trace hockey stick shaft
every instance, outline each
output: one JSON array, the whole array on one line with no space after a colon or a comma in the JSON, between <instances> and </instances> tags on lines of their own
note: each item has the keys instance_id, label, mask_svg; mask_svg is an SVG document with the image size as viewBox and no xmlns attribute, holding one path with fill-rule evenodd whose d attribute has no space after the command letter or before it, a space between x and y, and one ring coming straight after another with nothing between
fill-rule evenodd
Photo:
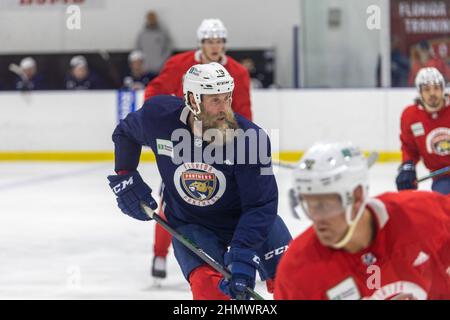
<instances>
[{"instance_id":1,"label":"hockey stick shaft","mask_svg":"<svg viewBox=\"0 0 450 320\"><path fill-rule=\"evenodd\" d=\"M450 172L450 166L449 166L442 168L432 172L428 175L420 178L415 181L418 183L434 177Z\"/></svg>"},{"instance_id":2,"label":"hockey stick shaft","mask_svg":"<svg viewBox=\"0 0 450 320\"><path fill-rule=\"evenodd\" d=\"M175 238L179 241L192 252L214 269L220 273L227 279L231 279L231 274L229 270L224 267L216 261L193 242L174 229L163 219L144 203L141 202L141 206L148 216L153 219L165 229L169 233ZM246 287L247 292L256 300L263 300L265 299L253 290L252 288Z\"/></svg>"}]
</instances>

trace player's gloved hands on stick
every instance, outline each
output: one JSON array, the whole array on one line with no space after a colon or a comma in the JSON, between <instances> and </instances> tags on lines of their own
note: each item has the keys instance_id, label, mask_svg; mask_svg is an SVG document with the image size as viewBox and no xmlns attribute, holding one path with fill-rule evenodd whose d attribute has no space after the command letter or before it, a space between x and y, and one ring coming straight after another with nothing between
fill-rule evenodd
<instances>
[{"instance_id":1,"label":"player's gloved hands on stick","mask_svg":"<svg viewBox=\"0 0 450 320\"><path fill-rule=\"evenodd\" d=\"M142 179L138 171L131 171L124 174L115 175L111 175L107 177L109 181L109 185L117 197L117 203L122 212L138 220L147 221L152 219L142 210L140 202L143 202L155 211L158 206L156 202L151 195L151 189Z\"/></svg>"},{"instance_id":2,"label":"player's gloved hands on stick","mask_svg":"<svg viewBox=\"0 0 450 320\"><path fill-rule=\"evenodd\" d=\"M399 173L396 179L396 183L397 187L398 190L417 189L417 184L416 180L417 180L416 172L414 163L411 161L405 161L399 168Z\"/></svg>"},{"instance_id":3,"label":"player's gloved hands on stick","mask_svg":"<svg viewBox=\"0 0 450 320\"><path fill-rule=\"evenodd\" d=\"M231 272L231 279L222 279L219 285L220 290L233 299L240 300L249 300L251 296L246 289L248 287L254 290L255 284L256 271L259 265L259 258L254 251L250 249L230 248L230 250L224 254L224 260L225 264Z\"/></svg>"}]
</instances>

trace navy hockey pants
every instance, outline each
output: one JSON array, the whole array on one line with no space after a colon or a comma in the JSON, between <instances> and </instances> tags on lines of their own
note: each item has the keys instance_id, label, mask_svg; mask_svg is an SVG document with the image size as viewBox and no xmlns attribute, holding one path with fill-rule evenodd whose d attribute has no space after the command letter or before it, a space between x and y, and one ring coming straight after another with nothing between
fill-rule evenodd
<instances>
[{"instance_id":1,"label":"navy hockey pants","mask_svg":"<svg viewBox=\"0 0 450 320\"><path fill-rule=\"evenodd\" d=\"M286 250L288 245L292 238L285 224L278 215L267 239L256 252L261 259L259 273L262 280L270 279L274 278L276 269L282 255ZM192 241L215 260L223 266L224 262L223 257L229 244L225 240L221 238L214 232L199 225L189 224L177 228L176 230ZM173 237L172 241L175 255L185 278L189 281L189 274L196 268L207 263L204 262L181 243Z\"/></svg>"}]
</instances>

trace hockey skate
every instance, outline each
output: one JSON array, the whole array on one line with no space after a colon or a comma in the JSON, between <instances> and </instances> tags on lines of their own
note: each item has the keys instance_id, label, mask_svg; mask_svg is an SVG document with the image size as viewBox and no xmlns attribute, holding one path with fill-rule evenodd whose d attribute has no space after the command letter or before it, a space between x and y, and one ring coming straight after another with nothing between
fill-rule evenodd
<instances>
[{"instance_id":1,"label":"hockey skate","mask_svg":"<svg viewBox=\"0 0 450 320\"><path fill-rule=\"evenodd\" d=\"M166 278L167 274L166 267L166 259L165 257L161 257L155 256L153 259L152 263L151 274L154 279L154 285L158 287L162 286L161 285L161 280Z\"/></svg>"}]
</instances>

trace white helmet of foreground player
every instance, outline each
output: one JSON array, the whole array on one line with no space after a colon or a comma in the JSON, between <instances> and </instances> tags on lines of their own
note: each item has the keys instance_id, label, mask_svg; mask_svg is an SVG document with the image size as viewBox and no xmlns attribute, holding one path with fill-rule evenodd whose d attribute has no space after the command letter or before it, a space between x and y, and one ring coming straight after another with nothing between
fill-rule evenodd
<instances>
[{"instance_id":1,"label":"white helmet of foreground player","mask_svg":"<svg viewBox=\"0 0 450 320\"><path fill-rule=\"evenodd\" d=\"M205 39L222 39L226 40L227 38L227 30L221 20L217 19L204 19L201 23L197 31L197 38L199 42L200 42Z\"/></svg>"},{"instance_id":2,"label":"white helmet of foreground player","mask_svg":"<svg viewBox=\"0 0 450 320\"><path fill-rule=\"evenodd\" d=\"M319 143L310 148L302 158L294 173L294 188L303 209L308 216L314 221L314 214L318 213L325 217L328 217L339 214L345 213L345 217L346 221L349 226L344 236L336 243L332 246L336 248L341 248L345 246L351 238L358 222L364 211L368 193L368 165L367 160L359 149L350 143ZM340 197L339 207L321 204L320 209L308 207L308 203L304 201L303 196L312 195L327 195L336 194ZM352 210L354 202L353 193L358 186L362 186L362 204L354 217L352 217Z\"/></svg>"},{"instance_id":3,"label":"white helmet of foreground player","mask_svg":"<svg viewBox=\"0 0 450 320\"><path fill-rule=\"evenodd\" d=\"M200 104L201 103L203 94L213 94L232 93L234 88L234 80L225 68L221 64L214 62L206 64L198 64L191 67L184 76L183 83L183 92L186 106L192 111L196 118L201 113ZM193 93L196 106L191 106L189 99L188 93Z\"/></svg>"}]
</instances>

